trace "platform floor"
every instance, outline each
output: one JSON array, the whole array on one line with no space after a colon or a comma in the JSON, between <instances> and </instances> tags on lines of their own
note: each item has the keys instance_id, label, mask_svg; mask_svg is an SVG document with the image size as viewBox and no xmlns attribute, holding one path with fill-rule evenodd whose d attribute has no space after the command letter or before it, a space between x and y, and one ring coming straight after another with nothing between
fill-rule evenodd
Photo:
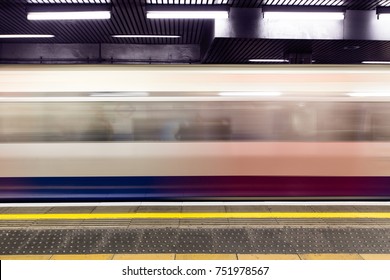
<instances>
[{"instance_id":1,"label":"platform floor","mask_svg":"<svg viewBox=\"0 0 390 280\"><path fill-rule=\"evenodd\" d=\"M65 254L63 255L55 254L53 255L0 255L0 260L390 260L390 254Z\"/></svg>"},{"instance_id":2,"label":"platform floor","mask_svg":"<svg viewBox=\"0 0 390 280\"><path fill-rule=\"evenodd\" d=\"M168 206L139 206L101 207L34 207L0 208L0 259L240 259L390 259L390 206ZM212 218L214 214L225 213L227 217L236 215L232 218ZM52 214L69 214L68 219L58 219ZM264 218L246 218L252 213L268 216ZM167 218L153 218L154 214L169 214ZM132 218L114 218L129 212ZM200 216L189 219L183 213L189 213ZM102 218L97 218L96 214L108 214ZM144 213L152 214L151 218L145 218ZM205 214L210 214L209 218L204 218ZM6 217L16 217L11 220Z\"/></svg>"}]
</instances>

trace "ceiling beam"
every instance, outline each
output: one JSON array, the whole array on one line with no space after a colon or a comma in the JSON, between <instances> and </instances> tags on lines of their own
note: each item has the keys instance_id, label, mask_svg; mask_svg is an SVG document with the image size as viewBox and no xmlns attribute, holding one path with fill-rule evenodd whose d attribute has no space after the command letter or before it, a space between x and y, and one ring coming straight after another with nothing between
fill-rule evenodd
<instances>
[{"instance_id":1,"label":"ceiling beam","mask_svg":"<svg viewBox=\"0 0 390 280\"><path fill-rule=\"evenodd\" d=\"M200 62L200 49L199 45L161 45L127 44L32 44L0 43L0 63L95 63L137 63L142 64L155 63L183 63L187 64Z\"/></svg>"}]
</instances>

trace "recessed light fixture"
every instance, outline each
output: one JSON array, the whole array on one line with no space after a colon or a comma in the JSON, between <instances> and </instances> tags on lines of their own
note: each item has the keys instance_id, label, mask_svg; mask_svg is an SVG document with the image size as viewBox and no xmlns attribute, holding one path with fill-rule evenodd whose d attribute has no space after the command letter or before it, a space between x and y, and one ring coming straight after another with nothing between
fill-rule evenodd
<instances>
[{"instance_id":1,"label":"recessed light fixture","mask_svg":"<svg viewBox=\"0 0 390 280\"><path fill-rule=\"evenodd\" d=\"M113 38L179 38L182 36L176 35L112 35Z\"/></svg>"},{"instance_id":2,"label":"recessed light fixture","mask_svg":"<svg viewBox=\"0 0 390 280\"><path fill-rule=\"evenodd\" d=\"M390 20L390 14L378 14L378 19L381 20Z\"/></svg>"},{"instance_id":3,"label":"recessed light fixture","mask_svg":"<svg viewBox=\"0 0 390 280\"><path fill-rule=\"evenodd\" d=\"M343 49L346 50L355 50L360 49L360 46L356 45L353 45L349 46L344 46Z\"/></svg>"},{"instance_id":4,"label":"recessed light fixture","mask_svg":"<svg viewBox=\"0 0 390 280\"><path fill-rule=\"evenodd\" d=\"M88 11L84 12L31 12L27 14L27 19L30 20L80 20L103 19L110 19L111 15L112 14L108 11Z\"/></svg>"},{"instance_id":5,"label":"recessed light fixture","mask_svg":"<svg viewBox=\"0 0 390 280\"><path fill-rule=\"evenodd\" d=\"M390 97L390 92L363 92L359 93L349 93L346 95L353 97Z\"/></svg>"},{"instance_id":6,"label":"recessed light fixture","mask_svg":"<svg viewBox=\"0 0 390 280\"><path fill-rule=\"evenodd\" d=\"M264 19L269 19L292 20L344 20L344 9L339 7L312 7L304 6L300 7L294 6L266 6L262 8Z\"/></svg>"},{"instance_id":7,"label":"recessed light fixture","mask_svg":"<svg viewBox=\"0 0 390 280\"><path fill-rule=\"evenodd\" d=\"M264 19L273 19L294 20L343 20L344 18L344 14L342 13L338 13L316 12L267 12L265 13L264 14Z\"/></svg>"},{"instance_id":8,"label":"recessed light fixture","mask_svg":"<svg viewBox=\"0 0 390 280\"><path fill-rule=\"evenodd\" d=\"M44 34L0 34L0 39L3 38L15 39L22 38L51 38L55 37L54 35Z\"/></svg>"},{"instance_id":9,"label":"recessed light fixture","mask_svg":"<svg viewBox=\"0 0 390 280\"><path fill-rule=\"evenodd\" d=\"M280 92L222 92L218 93L219 96L230 97L266 97L279 96L283 94Z\"/></svg>"},{"instance_id":10,"label":"recessed light fixture","mask_svg":"<svg viewBox=\"0 0 390 280\"><path fill-rule=\"evenodd\" d=\"M249 62L253 62L268 63L286 63L290 61L286 59L249 59Z\"/></svg>"},{"instance_id":11,"label":"recessed light fixture","mask_svg":"<svg viewBox=\"0 0 390 280\"><path fill-rule=\"evenodd\" d=\"M85 4L65 5L31 5L33 4L27 6L27 19L30 20L81 20L104 19L111 19L111 5L100 5L96 4L92 5Z\"/></svg>"},{"instance_id":12,"label":"recessed light fixture","mask_svg":"<svg viewBox=\"0 0 390 280\"><path fill-rule=\"evenodd\" d=\"M390 20L390 7L377 7L376 11L378 20Z\"/></svg>"},{"instance_id":13,"label":"recessed light fixture","mask_svg":"<svg viewBox=\"0 0 390 280\"><path fill-rule=\"evenodd\" d=\"M222 5L215 6L201 5L203 6L197 5L151 5L146 7L146 17L150 19L227 19L229 16L229 7Z\"/></svg>"},{"instance_id":14,"label":"recessed light fixture","mask_svg":"<svg viewBox=\"0 0 390 280\"><path fill-rule=\"evenodd\" d=\"M365 64L390 64L390 61L363 61L360 63Z\"/></svg>"},{"instance_id":15,"label":"recessed light fixture","mask_svg":"<svg viewBox=\"0 0 390 280\"><path fill-rule=\"evenodd\" d=\"M147 18L152 19L227 19L228 17L228 13L226 12L209 11L201 12L193 12L187 11L189 12L181 11L183 12L173 11L157 11L153 12L147 12Z\"/></svg>"}]
</instances>

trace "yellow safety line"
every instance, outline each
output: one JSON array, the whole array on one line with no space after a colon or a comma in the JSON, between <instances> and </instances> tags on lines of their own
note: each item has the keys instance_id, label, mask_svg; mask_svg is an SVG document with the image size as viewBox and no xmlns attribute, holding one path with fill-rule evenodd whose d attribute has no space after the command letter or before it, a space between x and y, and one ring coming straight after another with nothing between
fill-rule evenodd
<instances>
[{"instance_id":1,"label":"yellow safety line","mask_svg":"<svg viewBox=\"0 0 390 280\"><path fill-rule=\"evenodd\" d=\"M347 254L339 253L333 254L329 253L323 254L239 254L173 254L159 253L157 254L76 254L78 255L70 254L36 255L0 255L0 260L81 260L158 260L230 260L234 259L243 260L390 260L390 254L367 254L357 253Z\"/></svg>"},{"instance_id":2,"label":"yellow safety line","mask_svg":"<svg viewBox=\"0 0 390 280\"><path fill-rule=\"evenodd\" d=\"M156 212L154 213L78 213L56 214L0 214L0 220L27 220L50 219L75 219L79 220L90 219L221 219L233 218L246 219L250 218L259 219L272 219L284 218L288 219L292 218L313 219L345 218L352 219L360 219L364 218L379 219L390 219L390 212L307 212L236 212L214 213L210 212L202 213L162 213Z\"/></svg>"}]
</instances>

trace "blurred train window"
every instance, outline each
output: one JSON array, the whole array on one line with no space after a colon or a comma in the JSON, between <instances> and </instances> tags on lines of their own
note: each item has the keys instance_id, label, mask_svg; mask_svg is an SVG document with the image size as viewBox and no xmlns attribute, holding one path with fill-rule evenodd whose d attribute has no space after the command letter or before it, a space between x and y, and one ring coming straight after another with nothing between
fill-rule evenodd
<instances>
[{"instance_id":1,"label":"blurred train window","mask_svg":"<svg viewBox=\"0 0 390 280\"><path fill-rule=\"evenodd\" d=\"M229 140L231 135L231 128L229 119L198 119L198 120L186 122L180 124L178 131L176 135L176 139L181 140L199 141L214 140Z\"/></svg>"},{"instance_id":2,"label":"blurred train window","mask_svg":"<svg viewBox=\"0 0 390 280\"><path fill-rule=\"evenodd\" d=\"M286 104L274 102L243 102L229 109L229 115L228 113L232 128L231 140L235 140L271 141L287 139L288 129L288 108Z\"/></svg>"},{"instance_id":3,"label":"blurred train window","mask_svg":"<svg viewBox=\"0 0 390 280\"><path fill-rule=\"evenodd\" d=\"M297 140L308 141L316 140L317 135L318 113L316 109L316 104L310 103L301 102L292 105L291 112L291 130L290 134L289 139L293 140Z\"/></svg>"},{"instance_id":4,"label":"blurred train window","mask_svg":"<svg viewBox=\"0 0 390 280\"><path fill-rule=\"evenodd\" d=\"M359 109L359 103L318 103L317 108L317 140L322 141L350 141L359 140L359 132L362 120L362 113Z\"/></svg>"},{"instance_id":5,"label":"blurred train window","mask_svg":"<svg viewBox=\"0 0 390 280\"><path fill-rule=\"evenodd\" d=\"M82 101L78 102L0 102L0 142L27 142L112 141L390 141L390 115L388 103L370 102L328 102L309 101L305 102L287 101L257 101L253 102L209 101L186 102L184 101L89 102Z\"/></svg>"},{"instance_id":6,"label":"blurred train window","mask_svg":"<svg viewBox=\"0 0 390 280\"><path fill-rule=\"evenodd\" d=\"M373 141L389 141L390 139L390 112L384 108L382 107L383 108L378 108L377 107L375 111L373 111L371 122L372 130L372 137Z\"/></svg>"},{"instance_id":7,"label":"blurred train window","mask_svg":"<svg viewBox=\"0 0 390 280\"><path fill-rule=\"evenodd\" d=\"M8 104L1 104L0 110L1 128L1 140L9 142L20 141L38 141L45 137L45 117L41 114L42 110L42 104L33 104L36 106L31 106L31 104L25 103L12 103Z\"/></svg>"}]
</instances>

